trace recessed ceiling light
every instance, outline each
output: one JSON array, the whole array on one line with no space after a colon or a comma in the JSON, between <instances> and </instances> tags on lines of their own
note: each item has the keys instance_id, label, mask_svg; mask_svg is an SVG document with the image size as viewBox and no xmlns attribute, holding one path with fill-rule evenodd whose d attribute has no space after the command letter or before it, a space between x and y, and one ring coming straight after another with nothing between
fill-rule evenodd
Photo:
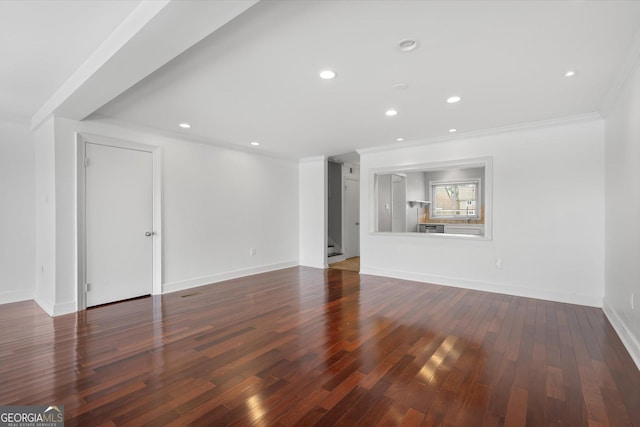
<instances>
[{"instance_id":1,"label":"recessed ceiling light","mask_svg":"<svg viewBox=\"0 0 640 427\"><path fill-rule=\"evenodd\" d=\"M448 130L450 131L448 132L453 133L457 131L458 130L454 128Z\"/></svg>"},{"instance_id":2,"label":"recessed ceiling light","mask_svg":"<svg viewBox=\"0 0 640 427\"><path fill-rule=\"evenodd\" d=\"M460 101L461 99L461 97L459 96L452 96L447 99L447 103L456 103Z\"/></svg>"},{"instance_id":3,"label":"recessed ceiling light","mask_svg":"<svg viewBox=\"0 0 640 427\"><path fill-rule=\"evenodd\" d=\"M186 129L192 128L190 124L185 122L186 123L181 123L180 122L179 127Z\"/></svg>"},{"instance_id":4,"label":"recessed ceiling light","mask_svg":"<svg viewBox=\"0 0 640 427\"><path fill-rule=\"evenodd\" d=\"M575 76L576 72L574 70L570 70L565 73L565 77L570 77Z\"/></svg>"},{"instance_id":5,"label":"recessed ceiling light","mask_svg":"<svg viewBox=\"0 0 640 427\"><path fill-rule=\"evenodd\" d=\"M324 70L319 73L320 78L325 79L332 79L336 77L336 73L334 71L330 70Z\"/></svg>"},{"instance_id":6,"label":"recessed ceiling light","mask_svg":"<svg viewBox=\"0 0 640 427\"><path fill-rule=\"evenodd\" d=\"M404 39L399 42L398 43L398 49L403 52L408 52L413 50L417 48L418 46L418 41L414 39Z\"/></svg>"},{"instance_id":7,"label":"recessed ceiling light","mask_svg":"<svg viewBox=\"0 0 640 427\"><path fill-rule=\"evenodd\" d=\"M397 111L393 109L390 109L385 112L386 116L395 116L399 113Z\"/></svg>"},{"instance_id":8,"label":"recessed ceiling light","mask_svg":"<svg viewBox=\"0 0 640 427\"><path fill-rule=\"evenodd\" d=\"M252 146L259 146L260 144L259 142L255 141L254 141L250 143Z\"/></svg>"},{"instance_id":9,"label":"recessed ceiling light","mask_svg":"<svg viewBox=\"0 0 640 427\"><path fill-rule=\"evenodd\" d=\"M404 138L397 138L396 141L400 142L404 141Z\"/></svg>"}]
</instances>

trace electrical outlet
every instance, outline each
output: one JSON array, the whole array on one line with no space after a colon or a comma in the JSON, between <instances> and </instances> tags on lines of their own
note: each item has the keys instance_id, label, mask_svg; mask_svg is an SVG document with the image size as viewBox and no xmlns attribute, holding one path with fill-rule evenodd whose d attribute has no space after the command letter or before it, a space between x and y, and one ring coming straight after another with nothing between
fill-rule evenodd
<instances>
[{"instance_id":1,"label":"electrical outlet","mask_svg":"<svg viewBox=\"0 0 640 427\"><path fill-rule=\"evenodd\" d=\"M496 269L502 269L502 261L499 257L497 260L496 258L495 265Z\"/></svg>"},{"instance_id":2,"label":"electrical outlet","mask_svg":"<svg viewBox=\"0 0 640 427\"><path fill-rule=\"evenodd\" d=\"M250 256L255 256L256 254L256 250L255 248L251 248L250 251Z\"/></svg>"}]
</instances>

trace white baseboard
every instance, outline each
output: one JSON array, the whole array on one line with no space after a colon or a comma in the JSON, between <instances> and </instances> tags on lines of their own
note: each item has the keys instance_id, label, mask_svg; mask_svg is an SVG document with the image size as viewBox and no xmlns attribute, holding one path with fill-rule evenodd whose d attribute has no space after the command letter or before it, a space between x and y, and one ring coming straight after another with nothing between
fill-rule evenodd
<instances>
[{"instance_id":1,"label":"white baseboard","mask_svg":"<svg viewBox=\"0 0 640 427\"><path fill-rule=\"evenodd\" d=\"M4 304L23 301L30 300L34 300L34 289L28 289L24 290L20 290L6 291L0 293L0 304Z\"/></svg>"},{"instance_id":2,"label":"white baseboard","mask_svg":"<svg viewBox=\"0 0 640 427\"><path fill-rule=\"evenodd\" d=\"M367 274L428 283L447 286L490 292L544 300L602 308L602 297L582 294L536 289L515 285L515 286L479 281L470 280L451 277L431 275L421 273L381 269L373 267L361 266L360 274Z\"/></svg>"},{"instance_id":3,"label":"white baseboard","mask_svg":"<svg viewBox=\"0 0 640 427\"><path fill-rule=\"evenodd\" d=\"M60 303L56 303L54 306L54 312L53 316L59 316L67 314L74 313L77 311L77 305L75 301L67 301L69 302Z\"/></svg>"},{"instance_id":4,"label":"white baseboard","mask_svg":"<svg viewBox=\"0 0 640 427\"><path fill-rule=\"evenodd\" d=\"M298 261L288 261L288 262L266 265L227 272L185 280L166 283L162 285L162 293L169 293L206 285L214 283L271 271L279 270L285 268L294 267L299 265Z\"/></svg>"},{"instance_id":5,"label":"white baseboard","mask_svg":"<svg viewBox=\"0 0 640 427\"><path fill-rule=\"evenodd\" d=\"M626 324L614 309L605 300L603 304L603 311L625 347L639 370L640 370L640 343L636 337L631 333Z\"/></svg>"},{"instance_id":6,"label":"white baseboard","mask_svg":"<svg viewBox=\"0 0 640 427\"><path fill-rule=\"evenodd\" d=\"M53 317L55 312L54 307L54 303L51 301L43 297L36 292L33 298L34 300L48 315Z\"/></svg>"},{"instance_id":7,"label":"white baseboard","mask_svg":"<svg viewBox=\"0 0 640 427\"><path fill-rule=\"evenodd\" d=\"M54 317L63 315L73 313L77 311L77 306L75 301L71 301L62 303L54 303L41 297L34 295L33 299L49 316Z\"/></svg>"},{"instance_id":8,"label":"white baseboard","mask_svg":"<svg viewBox=\"0 0 640 427\"><path fill-rule=\"evenodd\" d=\"M314 268L321 269L327 269L329 265L325 264L307 263L300 263L299 265L301 266Z\"/></svg>"}]
</instances>

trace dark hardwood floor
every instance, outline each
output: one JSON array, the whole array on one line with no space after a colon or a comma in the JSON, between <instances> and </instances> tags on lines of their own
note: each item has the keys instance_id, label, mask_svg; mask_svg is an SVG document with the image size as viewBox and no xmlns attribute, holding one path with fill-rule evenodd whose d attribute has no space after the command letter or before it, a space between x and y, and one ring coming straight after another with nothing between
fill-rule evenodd
<instances>
[{"instance_id":1,"label":"dark hardwood floor","mask_svg":"<svg viewBox=\"0 0 640 427\"><path fill-rule=\"evenodd\" d=\"M368 276L340 270L319 270L301 267L277 271L171 294L123 302L51 319L31 301L0 306L0 405L62 404L65 409L66 425L169 425L374 426L406 425L489 426L495 425L640 426L640 374L600 309Z\"/></svg>"}]
</instances>

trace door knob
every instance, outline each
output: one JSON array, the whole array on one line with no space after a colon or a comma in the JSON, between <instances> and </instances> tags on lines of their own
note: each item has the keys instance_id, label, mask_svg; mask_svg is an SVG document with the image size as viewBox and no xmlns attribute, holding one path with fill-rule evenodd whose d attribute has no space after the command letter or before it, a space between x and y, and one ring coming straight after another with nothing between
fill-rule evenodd
<instances>
[{"instance_id":1,"label":"door knob","mask_svg":"<svg viewBox=\"0 0 640 427\"><path fill-rule=\"evenodd\" d=\"M149 237L154 235L156 233L147 231L146 233L145 231L145 236Z\"/></svg>"}]
</instances>

